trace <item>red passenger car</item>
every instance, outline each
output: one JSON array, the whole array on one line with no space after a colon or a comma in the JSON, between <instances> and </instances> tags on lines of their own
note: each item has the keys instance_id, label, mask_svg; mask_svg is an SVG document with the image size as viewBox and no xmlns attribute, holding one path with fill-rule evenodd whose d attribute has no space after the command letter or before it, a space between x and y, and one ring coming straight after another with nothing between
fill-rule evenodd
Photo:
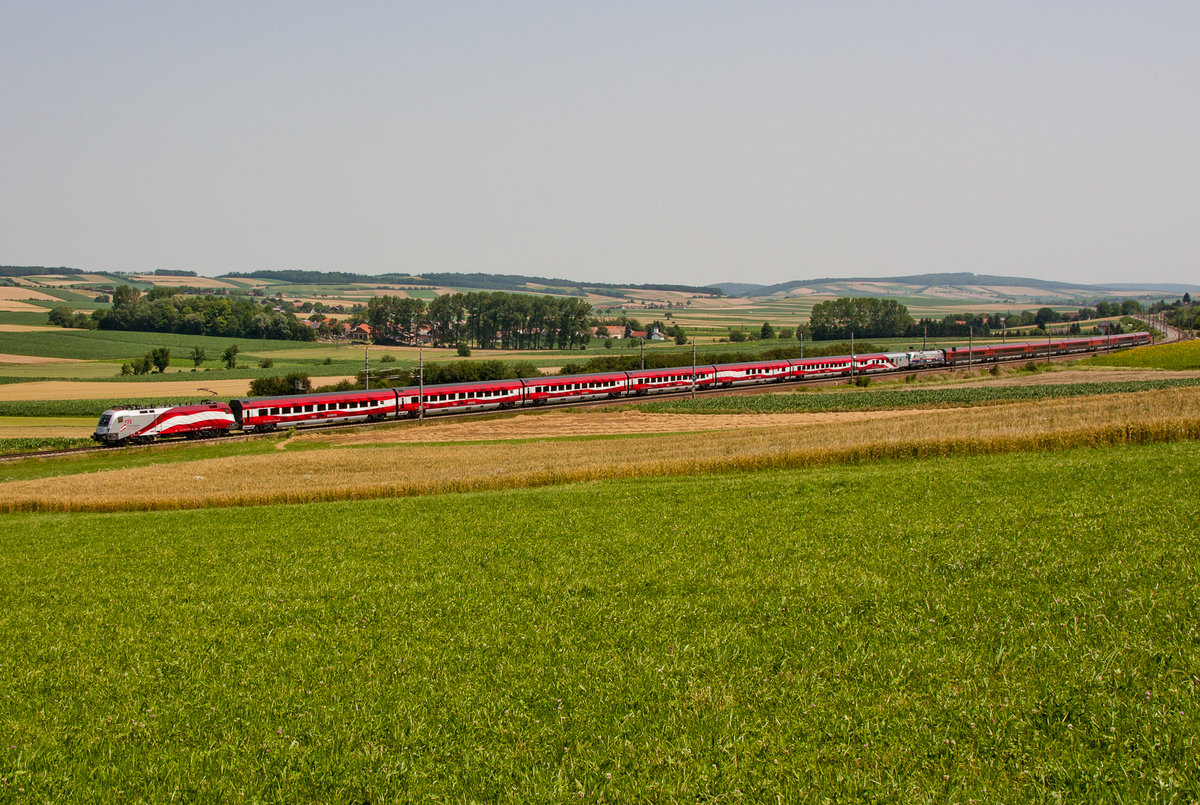
<instances>
[{"instance_id":1,"label":"red passenger car","mask_svg":"<svg viewBox=\"0 0 1200 805\"><path fill-rule=\"evenodd\" d=\"M251 431L266 431L299 425L378 420L399 415L397 389L385 389L293 395L278 397L232 399L230 406L242 430Z\"/></svg>"},{"instance_id":2,"label":"red passenger car","mask_svg":"<svg viewBox=\"0 0 1200 805\"><path fill-rule=\"evenodd\" d=\"M522 403L524 387L520 379L481 381L465 383L439 384L435 386L428 386L424 388L423 409L425 414L446 413L457 411L476 411L512 407ZM420 389L415 386L399 390L401 410L410 416L416 416L421 411L418 404Z\"/></svg>"},{"instance_id":3,"label":"red passenger car","mask_svg":"<svg viewBox=\"0 0 1200 805\"><path fill-rule=\"evenodd\" d=\"M641 395L671 391L683 391L691 389L694 384L697 389L711 387L715 378L714 366L696 366L694 376L692 366L669 368L632 370L626 373L628 377L628 393L635 395Z\"/></svg>"},{"instance_id":4,"label":"red passenger car","mask_svg":"<svg viewBox=\"0 0 1200 805\"><path fill-rule=\"evenodd\" d=\"M551 403L601 399L621 396L626 393L628 382L627 373L623 372L529 378L524 379L526 404L539 405Z\"/></svg>"}]
</instances>

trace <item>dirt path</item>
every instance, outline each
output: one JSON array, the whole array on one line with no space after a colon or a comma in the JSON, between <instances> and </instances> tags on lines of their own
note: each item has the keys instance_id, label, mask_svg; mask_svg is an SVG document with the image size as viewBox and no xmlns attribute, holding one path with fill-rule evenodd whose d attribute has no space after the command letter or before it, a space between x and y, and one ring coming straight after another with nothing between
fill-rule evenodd
<instances>
[{"instance_id":1,"label":"dirt path","mask_svg":"<svg viewBox=\"0 0 1200 805\"><path fill-rule=\"evenodd\" d=\"M41 356L14 355L12 354L0 354L0 364L10 364L29 365L46 364L77 363L82 362L75 359L71 359Z\"/></svg>"},{"instance_id":2,"label":"dirt path","mask_svg":"<svg viewBox=\"0 0 1200 805\"><path fill-rule=\"evenodd\" d=\"M96 417L49 417L45 418L35 417L0 417L0 439L50 437L85 438L91 434L96 424Z\"/></svg>"},{"instance_id":3,"label":"dirt path","mask_svg":"<svg viewBox=\"0 0 1200 805\"><path fill-rule=\"evenodd\" d=\"M0 401L36 400L99 399L127 399L170 397L194 397L199 399L207 395L201 388L215 392L217 397L225 399L248 395L250 379L207 380L199 372L194 379L183 381L131 382L41 381L0 385ZM312 377L313 386L331 385L353 377L344 376Z\"/></svg>"}]
</instances>

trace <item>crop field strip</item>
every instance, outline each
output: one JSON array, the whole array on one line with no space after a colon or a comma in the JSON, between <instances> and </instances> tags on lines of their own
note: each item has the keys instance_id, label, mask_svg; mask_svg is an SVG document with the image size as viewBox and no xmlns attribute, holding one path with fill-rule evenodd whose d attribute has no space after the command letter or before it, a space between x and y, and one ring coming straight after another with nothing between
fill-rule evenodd
<instances>
[{"instance_id":1,"label":"crop field strip","mask_svg":"<svg viewBox=\"0 0 1200 805\"><path fill-rule=\"evenodd\" d=\"M426 445L411 442L415 434L440 423L382 428L365 434L301 435L280 445L305 449L190 462L168 461L130 469L120 469L121 456L113 456L112 469L97 471L95 463L80 464L92 471L72 475L65 460L54 477L0 482L0 511L106 511L193 508L390 497L564 484L618 477L646 477L815 466L906 457L997 454L1015 451L1194 440L1200 437L1200 389L1184 388L933 411L915 410L836 425L802 426L804 415L797 415L797 426L741 427L696 438L693 432L641 437L635 450L626 439L593 437ZM0 471L0 478L20 478L21 463ZM697 415L696 431L702 431L705 415ZM608 434L620 433L616 425L609 426Z\"/></svg>"},{"instance_id":2,"label":"crop field strip","mask_svg":"<svg viewBox=\"0 0 1200 805\"><path fill-rule=\"evenodd\" d=\"M1047 400L1096 395L1200 387L1200 378L1184 377L1158 380L1111 381L1099 383L1082 382L1053 384L973 387L969 385L951 387L915 388L895 387L865 391L826 391L816 394L764 394L650 401L639 404L638 408L649 413L749 413L878 410L905 408L937 408L1008 403L1027 400Z\"/></svg>"},{"instance_id":3,"label":"crop field strip","mask_svg":"<svg viewBox=\"0 0 1200 805\"><path fill-rule=\"evenodd\" d=\"M0 798L105 802L186 800L385 801L436 798L462 801L697 800L804 801L884 799L918 802L1093 800L1190 801L1200 792L1197 612L1200 444L1189 443L788 470L400 500L144 514L3 515L0 560L0 717L7 733L0 747Z\"/></svg>"}]
</instances>

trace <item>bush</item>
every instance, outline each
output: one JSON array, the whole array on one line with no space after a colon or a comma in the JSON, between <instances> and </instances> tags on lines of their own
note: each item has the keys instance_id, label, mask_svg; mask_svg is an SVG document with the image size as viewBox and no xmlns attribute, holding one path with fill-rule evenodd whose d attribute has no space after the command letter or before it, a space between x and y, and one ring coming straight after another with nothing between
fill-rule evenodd
<instances>
[{"instance_id":1,"label":"bush","mask_svg":"<svg viewBox=\"0 0 1200 805\"><path fill-rule=\"evenodd\" d=\"M261 358L258 363L259 367L265 369L274 367L274 361L270 358Z\"/></svg>"},{"instance_id":2,"label":"bush","mask_svg":"<svg viewBox=\"0 0 1200 805\"><path fill-rule=\"evenodd\" d=\"M397 359L391 354L389 353L382 356L379 363L394 363ZM327 362L330 360L326 358Z\"/></svg>"},{"instance_id":3,"label":"bush","mask_svg":"<svg viewBox=\"0 0 1200 805\"><path fill-rule=\"evenodd\" d=\"M307 392L311 390L311 380L307 374L299 372L294 372L283 376L256 378L250 382L250 394L255 397L281 396Z\"/></svg>"},{"instance_id":4,"label":"bush","mask_svg":"<svg viewBox=\"0 0 1200 805\"><path fill-rule=\"evenodd\" d=\"M464 342L459 342L456 346L457 355L460 357L469 357L471 354L471 348Z\"/></svg>"},{"instance_id":5,"label":"bush","mask_svg":"<svg viewBox=\"0 0 1200 805\"><path fill-rule=\"evenodd\" d=\"M148 356L150 361L159 373L163 373L169 365L170 357L170 349L163 347L152 349Z\"/></svg>"}]
</instances>

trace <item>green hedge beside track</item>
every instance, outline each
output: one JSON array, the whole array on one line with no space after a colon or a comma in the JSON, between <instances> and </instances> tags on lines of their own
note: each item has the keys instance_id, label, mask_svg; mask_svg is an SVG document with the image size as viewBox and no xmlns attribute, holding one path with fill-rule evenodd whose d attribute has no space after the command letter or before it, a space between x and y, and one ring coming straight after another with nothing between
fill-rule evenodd
<instances>
[{"instance_id":1,"label":"green hedge beside track","mask_svg":"<svg viewBox=\"0 0 1200 805\"><path fill-rule=\"evenodd\" d=\"M29 438L0 438L0 455L30 452L45 450L47 451L89 446L95 443L89 438L45 437L33 437Z\"/></svg>"}]
</instances>

